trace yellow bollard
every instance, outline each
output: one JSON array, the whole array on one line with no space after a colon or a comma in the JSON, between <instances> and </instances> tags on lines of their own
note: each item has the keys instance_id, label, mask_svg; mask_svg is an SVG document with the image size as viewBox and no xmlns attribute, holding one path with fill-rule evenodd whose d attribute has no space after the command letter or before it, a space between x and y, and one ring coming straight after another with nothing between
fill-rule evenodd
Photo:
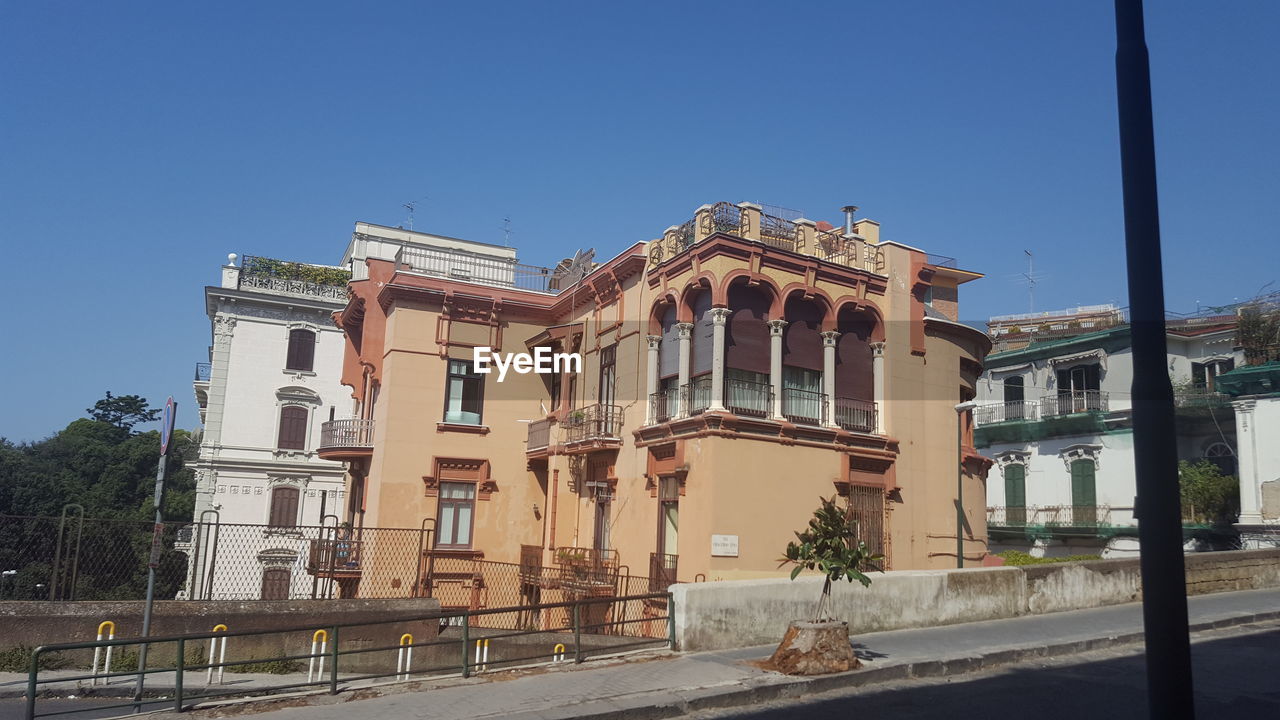
<instances>
[{"instance_id":1,"label":"yellow bollard","mask_svg":"<svg viewBox=\"0 0 1280 720\"><path fill-rule=\"evenodd\" d=\"M226 638L222 637L219 645L219 638L215 637L211 639L209 653L208 668L207 673L206 684L211 684L213 679L215 652L220 650L217 655L218 659L217 667L218 673L217 684L222 684L223 680L226 646ZM224 624L218 624L213 627L211 632L215 633L228 631L228 627Z\"/></svg>"},{"instance_id":2,"label":"yellow bollard","mask_svg":"<svg viewBox=\"0 0 1280 720\"><path fill-rule=\"evenodd\" d=\"M553 662L563 662L565 659L566 646L562 643L557 643L553 649L553 656L552 658Z\"/></svg>"},{"instance_id":3,"label":"yellow bollard","mask_svg":"<svg viewBox=\"0 0 1280 720\"><path fill-rule=\"evenodd\" d=\"M115 622L107 620L99 624L97 631L97 641L110 640L114 640ZM92 670L93 678L90 685L97 685L98 665L102 648L95 648ZM110 665L113 646L106 646L105 661L103 671L104 675L110 675ZM103 678L103 684L109 684L111 678Z\"/></svg>"},{"instance_id":4,"label":"yellow bollard","mask_svg":"<svg viewBox=\"0 0 1280 720\"><path fill-rule=\"evenodd\" d=\"M314 632L311 648L311 657L309 662L308 677L308 683L313 682L313 676L317 676L323 679L324 667L325 651L327 644L327 630L321 629Z\"/></svg>"}]
</instances>

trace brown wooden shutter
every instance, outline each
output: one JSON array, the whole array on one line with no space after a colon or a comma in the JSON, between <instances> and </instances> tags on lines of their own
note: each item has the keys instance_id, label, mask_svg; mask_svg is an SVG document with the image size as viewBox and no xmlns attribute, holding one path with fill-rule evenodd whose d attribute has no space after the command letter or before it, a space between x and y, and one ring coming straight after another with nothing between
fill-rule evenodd
<instances>
[{"instance_id":1,"label":"brown wooden shutter","mask_svg":"<svg viewBox=\"0 0 1280 720\"><path fill-rule=\"evenodd\" d=\"M305 408L294 406L288 406L281 409L280 426L278 441L278 448L303 450L306 446L306 439L308 412Z\"/></svg>"},{"instance_id":2,"label":"brown wooden shutter","mask_svg":"<svg viewBox=\"0 0 1280 720\"><path fill-rule=\"evenodd\" d=\"M278 487L272 491L269 526L279 528L291 528L296 527L299 496L299 490L291 487Z\"/></svg>"},{"instance_id":3,"label":"brown wooden shutter","mask_svg":"<svg viewBox=\"0 0 1280 720\"><path fill-rule=\"evenodd\" d=\"M261 600L289 600L290 570L283 568L269 568L263 571L262 579Z\"/></svg>"},{"instance_id":4,"label":"brown wooden shutter","mask_svg":"<svg viewBox=\"0 0 1280 720\"><path fill-rule=\"evenodd\" d=\"M308 371L313 370L314 360L315 334L311 331L303 329L296 329L290 331L286 363L286 369Z\"/></svg>"}]
</instances>

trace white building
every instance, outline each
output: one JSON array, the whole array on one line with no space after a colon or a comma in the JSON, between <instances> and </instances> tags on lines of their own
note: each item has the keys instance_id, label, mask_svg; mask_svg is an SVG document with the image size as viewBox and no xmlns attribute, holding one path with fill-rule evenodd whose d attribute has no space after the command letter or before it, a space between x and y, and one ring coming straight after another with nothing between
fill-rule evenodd
<instances>
[{"instance_id":1,"label":"white building","mask_svg":"<svg viewBox=\"0 0 1280 720\"><path fill-rule=\"evenodd\" d=\"M320 458L321 447L372 442L371 429L352 427L353 389L341 384L345 340L331 315L346 305L348 279L367 277L366 258L377 258L413 264L418 270L453 276L466 271L484 282L512 285L517 277L514 249L358 222L338 268L246 256L238 266L234 253L222 269L220 285L205 288L205 301L212 337L207 362L197 363L194 389L203 427L196 472L195 526L177 547L190 556L186 596L195 599L282 599L331 595L335 589L308 573L313 540L330 537L346 502L344 463Z\"/></svg>"},{"instance_id":2,"label":"white building","mask_svg":"<svg viewBox=\"0 0 1280 720\"><path fill-rule=\"evenodd\" d=\"M1236 529L1240 532L1243 548L1280 547L1280 442L1276 442L1280 435L1280 362L1273 362L1243 367L1220 377L1220 389L1232 397L1236 416L1236 432L1238 440L1240 491L1240 516Z\"/></svg>"},{"instance_id":3,"label":"white building","mask_svg":"<svg viewBox=\"0 0 1280 720\"><path fill-rule=\"evenodd\" d=\"M1129 329L1118 309L1104 305L1058 313L1044 313L1032 324L992 320L992 334L1006 350L989 355L979 384L974 413L976 447L995 462L987 487L990 552L1017 549L1039 556L1082 554L1122 555L1137 551L1134 499L1136 495L1130 392L1133 374ZM1176 390L1179 459L1210 458L1228 473L1235 473L1235 423L1227 397L1215 391L1214 379L1243 359L1235 344L1235 316L1195 318L1168 323L1168 368Z\"/></svg>"}]
</instances>

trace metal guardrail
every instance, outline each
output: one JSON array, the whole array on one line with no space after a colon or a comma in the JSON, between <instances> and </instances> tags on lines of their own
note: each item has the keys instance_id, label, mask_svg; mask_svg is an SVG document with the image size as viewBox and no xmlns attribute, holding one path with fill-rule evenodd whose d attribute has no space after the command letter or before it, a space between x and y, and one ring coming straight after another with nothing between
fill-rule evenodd
<instances>
[{"instance_id":1,"label":"metal guardrail","mask_svg":"<svg viewBox=\"0 0 1280 720\"><path fill-rule=\"evenodd\" d=\"M321 426L321 438L319 449L362 448L371 448L373 445L375 421L370 419L340 419L323 422Z\"/></svg>"},{"instance_id":2,"label":"metal guardrail","mask_svg":"<svg viewBox=\"0 0 1280 720\"><path fill-rule=\"evenodd\" d=\"M679 392L677 388L669 388L650 394L650 412L654 423L661 423L666 422L677 417Z\"/></svg>"},{"instance_id":3,"label":"metal guardrail","mask_svg":"<svg viewBox=\"0 0 1280 720\"><path fill-rule=\"evenodd\" d=\"M569 601L477 610L445 611L381 620L292 627L285 629L197 633L146 638L145 644L152 648L167 645L174 647L172 664L110 672L41 678L43 659L72 652L141 646L141 637L39 646L32 652L29 662L24 718L31 720L43 717L129 708L137 712L168 708L179 713L192 708L196 701L270 694L309 688L326 688L333 696L361 681L395 678L396 682L417 681L425 677L460 674L465 678L480 672L572 660L580 664L591 656L613 654L627 649L672 647L674 634L672 595L667 592L654 592L618 597L585 597ZM42 688L57 683L82 682L123 677L139 678L135 700L81 709L38 712ZM204 687L192 693L190 674L267 663L298 663L327 659L319 678L300 682L282 676L283 683L265 687ZM268 658L226 659L190 662L188 652L218 639L235 649L237 637L283 636L280 645L310 649L306 652L288 652ZM403 642L392 645L370 647L364 642L342 646L343 630L418 624L429 623L442 629L432 640ZM419 658L436 648L449 648L456 661L415 669L404 661L404 650L420 649ZM396 657L394 670L379 672L343 672L343 659L351 670L353 658L367 658L381 652L387 668ZM145 679L163 674L173 676L173 691L161 697L145 697ZM512 620L532 615L564 619L537 629L519 629L514 622L492 621L496 617ZM545 635L544 652L532 651L517 638ZM327 646L322 654L311 642L320 630L325 630ZM440 638L440 634L451 634L456 630L458 637ZM158 658L163 654L154 650L147 657ZM483 657L472 650L484 646ZM510 629L496 629L499 625L512 625Z\"/></svg>"},{"instance_id":4,"label":"metal guardrail","mask_svg":"<svg viewBox=\"0 0 1280 720\"><path fill-rule=\"evenodd\" d=\"M782 410L783 416L793 423L808 425L821 425L825 423L828 409L828 398L824 393L794 388L784 388L782 392Z\"/></svg>"},{"instance_id":5,"label":"metal guardrail","mask_svg":"<svg viewBox=\"0 0 1280 720\"><path fill-rule=\"evenodd\" d=\"M1108 410L1109 404L1109 395L1106 391L1092 390L1081 391L1061 391L1055 394L1046 396L1041 399L1040 414L1042 418L1085 412L1104 412Z\"/></svg>"},{"instance_id":6,"label":"metal guardrail","mask_svg":"<svg viewBox=\"0 0 1280 720\"><path fill-rule=\"evenodd\" d=\"M712 393L711 375L704 375L692 379L681 388L684 411L687 416L699 415L710 406Z\"/></svg>"},{"instance_id":7,"label":"metal guardrail","mask_svg":"<svg viewBox=\"0 0 1280 720\"><path fill-rule=\"evenodd\" d=\"M774 396L772 386L767 383L762 383L727 377L725 381L724 404L729 411L742 416L763 418L768 416L772 408Z\"/></svg>"},{"instance_id":8,"label":"metal guardrail","mask_svg":"<svg viewBox=\"0 0 1280 720\"><path fill-rule=\"evenodd\" d=\"M651 592L666 592L669 587L677 582L678 560L678 555L651 553L649 579Z\"/></svg>"},{"instance_id":9,"label":"metal guardrail","mask_svg":"<svg viewBox=\"0 0 1280 720\"><path fill-rule=\"evenodd\" d=\"M974 409L974 420L976 426L980 426L1004 422L1023 421L1033 421L1038 420L1040 405L1033 401L1008 401L983 404Z\"/></svg>"},{"instance_id":10,"label":"metal guardrail","mask_svg":"<svg viewBox=\"0 0 1280 720\"><path fill-rule=\"evenodd\" d=\"M834 401L834 422L843 429L853 432L859 432L870 433L875 432L877 425L877 416L878 410L875 402L850 398L836 397Z\"/></svg>"},{"instance_id":11,"label":"metal guardrail","mask_svg":"<svg viewBox=\"0 0 1280 720\"><path fill-rule=\"evenodd\" d=\"M621 406L604 404L594 404L571 412L560 422L563 432L563 442L568 443L585 442L595 440L620 439L623 415Z\"/></svg>"},{"instance_id":12,"label":"metal guardrail","mask_svg":"<svg viewBox=\"0 0 1280 720\"><path fill-rule=\"evenodd\" d=\"M394 255L395 271L408 272L479 284L549 293L559 292L562 278L549 268L522 264L513 260L439 248L421 248L404 246Z\"/></svg>"},{"instance_id":13,"label":"metal guardrail","mask_svg":"<svg viewBox=\"0 0 1280 720\"><path fill-rule=\"evenodd\" d=\"M526 452L531 452L546 449L550 446L551 429L554 423L552 419L542 419L529 422L528 424Z\"/></svg>"}]
</instances>

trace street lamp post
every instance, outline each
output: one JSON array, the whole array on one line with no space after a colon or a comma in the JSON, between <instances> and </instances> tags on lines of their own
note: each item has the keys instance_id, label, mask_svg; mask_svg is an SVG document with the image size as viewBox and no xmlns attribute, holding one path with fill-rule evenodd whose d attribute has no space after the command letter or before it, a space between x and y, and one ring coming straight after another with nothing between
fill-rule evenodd
<instances>
[{"instance_id":1,"label":"street lamp post","mask_svg":"<svg viewBox=\"0 0 1280 720\"><path fill-rule=\"evenodd\" d=\"M963 415L977 406L976 402L970 400L954 405L957 413L957 468L956 475L957 479L956 518L956 544L957 568L964 568L963 545L963 530L964 522L963 499L963 478L964 470L963 447Z\"/></svg>"}]
</instances>

